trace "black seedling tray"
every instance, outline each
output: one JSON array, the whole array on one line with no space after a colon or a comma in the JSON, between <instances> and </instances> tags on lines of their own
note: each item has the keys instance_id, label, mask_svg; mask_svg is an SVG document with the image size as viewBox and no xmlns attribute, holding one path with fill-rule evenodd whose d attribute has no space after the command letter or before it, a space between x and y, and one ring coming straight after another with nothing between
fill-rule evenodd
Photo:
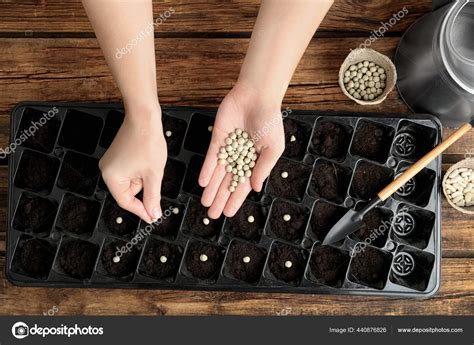
<instances>
[{"instance_id":1,"label":"black seedling tray","mask_svg":"<svg viewBox=\"0 0 474 345\"><path fill-rule=\"evenodd\" d=\"M10 281L21 286L136 288L164 288L245 291L268 291L302 293L365 294L415 297L431 296L437 291L440 281L440 192L441 160L440 156L395 195L365 218L365 227L333 246L321 246L321 240L348 208L360 208L399 173L440 141L442 128L438 120L431 116L300 111L285 110L286 151L266 183L263 193L252 193L235 217L218 219L205 226L202 221L207 213L198 200L202 192L196 181L210 140L215 110L164 107L164 130L173 132L167 139L169 156L162 187L164 218L152 228L118 207L101 179L97 163L112 141L123 119L123 109L118 105L97 105L26 102L18 105L12 112L10 141L18 145L9 158L9 199L6 272ZM47 111L56 113L28 139L25 131ZM116 255L122 256L119 263L112 262ZM286 180L281 177L282 171L290 173ZM287 213L292 217L288 222L282 219ZM248 222L248 215L254 216L254 223ZM204 253L208 261L199 260ZM247 255L251 262L243 263Z\"/></svg>"}]
</instances>

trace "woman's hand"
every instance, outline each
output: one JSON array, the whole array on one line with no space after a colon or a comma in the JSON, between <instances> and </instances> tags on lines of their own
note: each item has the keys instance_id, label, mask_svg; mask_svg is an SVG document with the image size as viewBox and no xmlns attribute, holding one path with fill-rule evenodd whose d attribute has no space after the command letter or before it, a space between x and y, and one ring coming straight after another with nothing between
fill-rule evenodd
<instances>
[{"instance_id":1,"label":"woman's hand","mask_svg":"<svg viewBox=\"0 0 474 345\"><path fill-rule=\"evenodd\" d=\"M199 178L199 184L205 188L201 201L204 206L209 207L208 214L210 218L218 218L223 212L226 217L234 216L251 190L261 191L264 180L268 177L272 169L283 152L285 144L280 101L274 101L260 95L257 91L245 86L241 83L237 83L224 99L219 107L213 129L212 139ZM217 165L217 158L218 152L228 135L238 128L246 130L254 141L258 157L250 179L244 183L237 186L235 192L231 193L229 189L232 179L232 174L226 172L225 165Z\"/></svg>"},{"instance_id":2,"label":"woman's hand","mask_svg":"<svg viewBox=\"0 0 474 345\"><path fill-rule=\"evenodd\" d=\"M167 147L162 128L160 106L155 106L152 110L142 111L140 115L128 113L119 131L110 147L99 162L103 178L114 198L120 207L133 213L149 223L155 221L162 216L160 203L161 195L161 186L165 164L167 159ZM143 188L143 202L135 197Z\"/></svg>"}]
</instances>

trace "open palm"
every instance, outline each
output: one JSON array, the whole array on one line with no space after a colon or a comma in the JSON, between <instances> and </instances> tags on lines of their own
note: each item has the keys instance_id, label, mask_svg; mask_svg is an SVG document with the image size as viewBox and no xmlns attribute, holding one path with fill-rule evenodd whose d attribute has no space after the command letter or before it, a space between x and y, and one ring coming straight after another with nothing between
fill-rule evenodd
<instances>
[{"instance_id":1,"label":"open palm","mask_svg":"<svg viewBox=\"0 0 474 345\"><path fill-rule=\"evenodd\" d=\"M284 150L284 133L279 102L263 101L258 93L240 85L236 85L222 101L217 113L210 145L199 178L199 184L205 188L201 201L204 206L209 207L208 214L210 218L218 218L223 212L226 217L233 217L243 203L246 197L252 189L259 192L262 188L264 182ZM231 193L229 189L232 179L232 174L226 172L225 165L217 165L217 156L220 148L224 143L229 134L238 128L246 130L254 141L258 158L250 180L237 186L235 192Z\"/></svg>"}]
</instances>

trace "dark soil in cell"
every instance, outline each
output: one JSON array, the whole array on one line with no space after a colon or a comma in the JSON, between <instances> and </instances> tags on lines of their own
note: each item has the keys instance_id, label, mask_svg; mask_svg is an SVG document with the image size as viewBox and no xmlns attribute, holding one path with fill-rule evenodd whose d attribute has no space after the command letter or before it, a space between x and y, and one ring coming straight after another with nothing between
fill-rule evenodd
<instances>
[{"instance_id":1,"label":"dark soil in cell","mask_svg":"<svg viewBox=\"0 0 474 345\"><path fill-rule=\"evenodd\" d=\"M323 201L317 201L314 206L310 222L312 233L316 240L323 241L327 234L331 229L344 215L347 211L346 209L341 207L330 204Z\"/></svg>"},{"instance_id":2,"label":"dark soil in cell","mask_svg":"<svg viewBox=\"0 0 474 345\"><path fill-rule=\"evenodd\" d=\"M71 240L62 245L59 251L58 257L60 266L66 274L78 279L88 279L91 277L95 264L99 250L98 246L92 243L80 240Z\"/></svg>"},{"instance_id":3,"label":"dark soil in cell","mask_svg":"<svg viewBox=\"0 0 474 345\"><path fill-rule=\"evenodd\" d=\"M20 242L17 254L19 259L19 262L23 271L34 278L41 279L46 279L49 274L55 255L55 250L48 242L38 239L33 238Z\"/></svg>"},{"instance_id":4,"label":"dark soil in cell","mask_svg":"<svg viewBox=\"0 0 474 345\"><path fill-rule=\"evenodd\" d=\"M279 243L273 245L270 254L268 264L270 272L279 280L289 283L298 284L304 272L306 259L301 250L289 245ZM284 263L291 262L291 267L287 267Z\"/></svg>"},{"instance_id":5,"label":"dark soil in cell","mask_svg":"<svg viewBox=\"0 0 474 345\"><path fill-rule=\"evenodd\" d=\"M175 156L179 154L181 147L185 134L187 125L186 121L173 117L164 115L162 119L163 123L163 131L167 144L169 154Z\"/></svg>"},{"instance_id":6,"label":"dark soil in cell","mask_svg":"<svg viewBox=\"0 0 474 345\"><path fill-rule=\"evenodd\" d=\"M393 137L393 130L383 125L367 121L360 121L355 133L351 148L351 152L356 155L380 162L385 162L388 157L388 155L391 145Z\"/></svg>"},{"instance_id":7,"label":"dark soil in cell","mask_svg":"<svg viewBox=\"0 0 474 345\"><path fill-rule=\"evenodd\" d=\"M109 148L112 143L122 124L124 119L124 113L117 111L113 110L108 113L105 121L105 125L100 139L100 145L105 148Z\"/></svg>"},{"instance_id":8,"label":"dark soil in cell","mask_svg":"<svg viewBox=\"0 0 474 345\"><path fill-rule=\"evenodd\" d=\"M212 131L209 131L209 127L214 125L214 118L212 117L197 113L192 115L192 116L188 132L185 139L184 148L190 151L201 154L206 154L211 140L212 135Z\"/></svg>"},{"instance_id":9,"label":"dark soil in cell","mask_svg":"<svg viewBox=\"0 0 474 345\"><path fill-rule=\"evenodd\" d=\"M58 207L53 201L43 198L27 194L22 194L13 222L13 227L22 231L31 231L38 234L51 231Z\"/></svg>"},{"instance_id":10,"label":"dark soil in cell","mask_svg":"<svg viewBox=\"0 0 474 345\"><path fill-rule=\"evenodd\" d=\"M124 253L120 256L120 262L114 262L113 259L116 255L117 250L125 246L126 242L118 240L114 240L105 245L102 252L101 256L101 260L103 267L108 274L115 277L126 277L134 273L139 259L140 253L136 247L132 247L131 250Z\"/></svg>"},{"instance_id":11,"label":"dark soil in cell","mask_svg":"<svg viewBox=\"0 0 474 345\"><path fill-rule=\"evenodd\" d=\"M218 247L202 242L191 242L188 248L185 259L186 267L193 277L205 280L214 279L218 275L221 265L223 257L222 251ZM202 259L202 255L206 255L207 260L203 261Z\"/></svg>"},{"instance_id":12,"label":"dark soil in cell","mask_svg":"<svg viewBox=\"0 0 474 345\"><path fill-rule=\"evenodd\" d=\"M353 234L360 240L370 242L371 245L378 247L383 247L385 244L387 239L391 224L391 212L384 212L379 208L374 208L365 215L363 219L363 226Z\"/></svg>"},{"instance_id":13,"label":"dark soil in cell","mask_svg":"<svg viewBox=\"0 0 474 345\"><path fill-rule=\"evenodd\" d=\"M163 215L163 217L153 224L153 233L159 236L164 237L168 237L172 239L176 238L178 232L183 218L185 208L181 205L162 199L161 204ZM174 212L176 208L178 213Z\"/></svg>"},{"instance_id":14,"label":"dark soil in cell","mask_svg":"<svg viewBox=\"0 0 474 345\"><path fill-rule=\"evenodd\" d=\"M234 241L230 246L227 256L226 267L231 276L237 279L250 283L256 283L259 281L265 261L266 255L265 250L252 244ZM249 261L245 263L244 258L249 259Z\"/></svg>"},{"instance_id":15,"label":"dark soil in cell","mask_svg":"<svg viewBox=\"0 0 474 345\"><path fill-rule=\"evenodd\" d=\"M220 232L223 222L224 218L222 216L217 219L213 219L209 218L207 214L208 208L204 207L199 201L195 199L191 199L188 208L186 216L186 223L189 230L192 234L205 238L215 238ZM204 223L206 219L210 222L207 225Z\"/></svg>"},{"instance_id":16,"label":"dark soil in cell","mask_svg":"<svg viewBox=\"0 0 474 345\"><path fill-rule=\"evenodd\" d=\"M100 173L98 165L98 160L93 158L89 157L69 151L67 152L62 165L57 184L62 189L87 196L93 195Z\"/></svg>"},{"instance_id":17,"label":"dark soil in cell","mask_svg":"<svg viewBox=\"0 0 474 345\"><path fill-rule=\"evenodd\" d=\"M108 231L114 234L122 236L130 235L136 231L139 223L139 218L133 214L123 209L110 197L106 200L103 211L102 216L103 221Z\"/></svg>"},{"instance_id":18,"label":"dark soil in cell","mask_svg":"<svg viewBox=\"0 0 474 345\"><path fill-rule=\"evenodd\" d=\"M13 225L18 230L37 233L37 234L45 232L50 233L58 207L54 202L48 199L23 193L21 197L15 215Z\"/></svg>"},{"instance_id":19,"label":"dark soil in cell","mask_svg":"<svg viewBox=\"0 0 474 345\"><path fill-rule=\"evenodd\" d=\"M62 229L78 235L86 233L92 233L99 215L101 206L100 203L79 197L70 194L66 194L63 200L63 204L61 209L59 218Z\"/></svg>"},{"instance_id":20,"label":"dark soil in cell","mask_svg":"<svg viewBox=\"0 0 474 345\"><path fill-rule=\"evenodd\" d=\"M345 279L345 275L349 264L350 259L349 255L344 253L340 250L329 246L318 246L314 248L310 261L310 266L311 272L317 282L326 285L334 287L341 287Z\"/></svg>"},{"instance_id":21,"label":"dark soil in cell","mask_svg":"<svg viewBox=\"0 0 474 345\"><path fill-rule=\"evenodd\" d=\"M181 185L185 172L186 167L184 163L176 161L177 160L168 159L164 171L164 175L161 188L161 191L163 195L173 199L177 197L180 191Z\"/></svg>"},{"instance_id":22,"label":"dark soil in cell","mask_svg":"<svg viewBox=\"0 0 474 345\"><path fill-rule=\"evenodd\" d=\"M301 164L295 163L285 159L280 159L272 171L270 175L267 191L272 195L282 197L294 201L300 201L303 199L305 191L311 172L311 167ZM282 176L283 172L287 173L289 177L283 178Z\"/></svg>"},{"instance_id":23,"label":"dark soil in cell","mask_svg":"<svg viewBox=\"0 0 474 345\"><path fill-rule=\"evenodd\" d=\"M278 238L288 241L300 241L303 237L309 217L309 211L304 207L291 203L280 201L275 201L272 206L270 213L269 219L271 232ZM285 215L290 215L290 220L285 222L284 218Z\"/></svg>"},{"instance_id":24,"label":"dark soil in cell","mask_svg":"<svg viewBox=\"0 0 474 345\"><path fill-rule=\"evenodd\" d=\"M250 201L246 201L235 215L234 217L228 218L229 228L233 235L247 240L253 240L257 241L260 237L262 231L264 227L266 219L266 213L264 208ZM253 216L253 222L249 222L249 216Z\"/></svg>"},{"instance_id":25,"label":"dark soil in cell","mask_svg":"<svg viewBox=\"0 0 474 345\"><path fill-rule=\"evenodd\" d=\"M201 196L203 191L203 188L199 186L198 180L201 169L204 162L204 158L200 156L194 155L191 159L189 164L187 168L186 175L183 186L183 190L194 195Z\"/></svg>"},{"instance_id":26,"label":"dark soil in cell","mask_svg":"<svg viewBox=\"0 0 474 345\"><path fill-rule=\"evenodd\" d=\"M142 259L143 273L154 278L161 279L174 278L178 271L182 256L182 252L178 246L166 242L158 241L153 241L147 246Z\"/></svg>"},{"instance_id":27,"label":"dark soil in cell","mask_svg":"<svg viewBox=\"0 0 474 345\"><path fill-rule=\"evenodd\" d=\"M341 161L345 158L349 147L351 136L351 132L342 125L336 122L324 121L317 124L312 140L312 150L318 155L328 158Z\"/></svg>"},{"instance_id":28,"label":"dark soil in cell","mask_svg":"<svg viewBox=\"0 0 474 345\"><path fill-rule=\"evenodd\" d=\"M66 115L61 131L58 142L61 146L78 151L83 153L90 154L94 153L97 144L102 130L103 122L101 118L82 112L75 110L69 110Z\"/></svg>"},{"instance_id":29,"label":"dark soil in cell","mask_svg":"<svg viewBox=\"0 0 474 345\"><path fill-rule=\"evenodd\" d=\"M54 111L55 107L49 111L44 113L41 111L29 108L26 108L23 113L19 128L16 138L23 140L22 145L26 147L47 153L49 153L53 150L60 127L60 121L56 118L52 117L59 111Z\"/></svg>"},{"instance_id":30,"label":"dark soil in cell","mask_svg":"<svg viewBox=\"0 0 474 345\"><path fill-rule=\"evenodd\" d=\"M393 173L391 169L365 162L360 162L356 168L353 177L351 188L352 194L356 197L365 200L369 200L376 196L378 192L379 192L391 182L393 178Z\"/></svg>"},{"instance_id":31,"label":"dark soil in cell","mask_svg":"<svg viewBox=\"0 0 474 345\"><path fill-rule=\"evenodd\" d=\"M303 159L306 152L306 148L309 140L311 130L310 126L296 120L286 118L283 122L284 126L285 140L285 150L283 156L293 159L299 160Z\"/></svg>"},{"instance_id":32,"label":"dark soil in cell","mask_svg":"<svg viewBox=\"0 0 474 345\"><path fill-rule=\"evenodd\" d=\"M321 197L336 203L341 203L344 201L350 181L351 171L336 164L328 161L318 160L314 169L310 185L310 194L316 197Z\"/></svg>"},{"instance_id":33,"label":"dark soil in cell","mask_svg":"<svg viewBox=\"0 0 474 345\"><path fill-rule=\"evenodd\" d=\"M358 252L353 256L350 268L350 274L355 282L377 289L383 289L386 283L387 278L391 263L392 255L370 246L362 246Z\"/></svg>"},{"instance_id":34,"label":"dark soil in cell","mask_svg":"<svg viewBox=\"0 0 474 345\"><path fill-rule=\"evenodd\" d=\"M42 154L31 151L24 151L21 157L14 183L17 187L27 189L47 194L51 191L55 181L57 172L59 168L59 160L47 156Z\"/></svg>"}]
</instances>

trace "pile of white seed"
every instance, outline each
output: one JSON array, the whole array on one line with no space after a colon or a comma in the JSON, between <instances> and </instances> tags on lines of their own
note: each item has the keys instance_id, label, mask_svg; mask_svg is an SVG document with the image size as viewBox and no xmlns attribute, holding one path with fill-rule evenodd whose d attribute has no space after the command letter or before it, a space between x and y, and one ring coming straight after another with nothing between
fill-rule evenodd
<instances>
[{"instance_id":1,"label":"pile of white seed","mask_svg":"<svg viewBox=\"0 0 474 345\"><path fill-rule=\"evenodd\" d=\"M457 206L461 207L465 207L474 206L474 170L469 168L458 168L449 174L448 178L445 184L445 188L448 198Z\"/></svg>"},{"instance_id":2,"label":"pile of white seed","mask_svg":"<svg viewBox=\"0 0 474 345\"><path fill-rule=\"evenodd\" d=\"M343 80L345 88L350 95L357 99L362 99L366 101L372 101L382 94L386 86L385 82L386 78L385 69L373 62L365 61L350 65L348 69L345 71Z\"/></svg>"},{"instance_id":3,"label":"pile of white seed","mask_svg":"<svg viewBox=\"0 0 474 345\"><path fill-rule=\"evenodd\" d=\"M255 162L257 158L257 153L256 153L253 140L249 136L249 134L241 129L237 129L225 139L225 146L222 146L218 154L218 164L223 165L227 164L226 171L233 174L233 180L229 188L229 192L234 192L239 183L244 183L252 174L252 170L255 165Z\"/></svg>"}]
</instances>

